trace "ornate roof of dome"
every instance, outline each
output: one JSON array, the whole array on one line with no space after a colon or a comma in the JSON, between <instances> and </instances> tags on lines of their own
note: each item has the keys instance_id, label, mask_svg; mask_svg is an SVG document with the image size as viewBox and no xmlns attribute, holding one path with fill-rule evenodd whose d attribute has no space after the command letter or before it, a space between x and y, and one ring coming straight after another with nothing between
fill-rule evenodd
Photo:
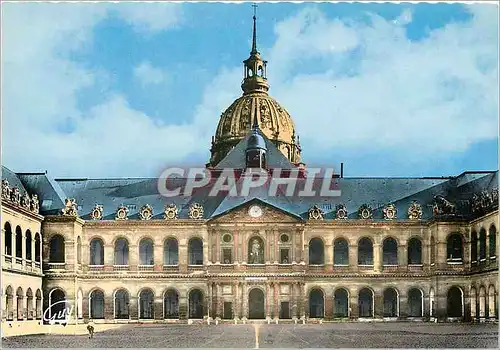
<instances>
[{"instance_id":1,"label":"ornate roof of dome","mask_svg":"<svg viewBox=\"0 0 500 350\"><path fill-rule=\"evenodd\" d=\"M299 164L301 149L296 138L294 122L288 112L274 99L268 95L268 85L266 75L267 61L262 59L256 45L256 18L254 15L253 37L252 48L249 58L244 61L245 75L242 85L243 95L234 101L221 115L212 144L210 165L216 165L241 140L247 136L256 118L258 126L265 136L274 143L279 150L287 157L292 164Z\"/></svg>"}]
</instances>

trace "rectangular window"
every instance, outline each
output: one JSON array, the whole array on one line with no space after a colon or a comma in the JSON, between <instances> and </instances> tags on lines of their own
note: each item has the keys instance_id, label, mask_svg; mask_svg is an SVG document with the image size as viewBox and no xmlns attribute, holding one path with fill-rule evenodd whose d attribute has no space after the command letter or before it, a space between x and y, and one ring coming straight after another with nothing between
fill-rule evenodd
<instances>
[{"instance_id":1,"label":"rectangular window","mask_svg":"<svg viewBox=\"0 0 500 350\"><path fill-rule=\"evenodd\" d=\"M281 302L280 314L280 318L283 319L289 319L291 318L290 311L290 303L288 302Z\"/></svg>"},{"instance_id":2,"label":"rectangular window","mask_svg":"<svg viewBox=\"0 0 500 350\"><path fill-rule=\"evenodd\" d=\"M289 249L287 248L285 249L280 249L280 264L289 264L291 263L289 255Z\"/></svg>"},{"instance_id":3,"label":"rectangular window","mask_svg":"<svg viewBox=\"0 0 500 350\"><path fill-rule=\"evenodd\" d=\"M232 249L230 248L224 248L223 251L223 258L222 263L225 264L231 264L233 263L232 256Z\"/></svg>"}]
</instances>

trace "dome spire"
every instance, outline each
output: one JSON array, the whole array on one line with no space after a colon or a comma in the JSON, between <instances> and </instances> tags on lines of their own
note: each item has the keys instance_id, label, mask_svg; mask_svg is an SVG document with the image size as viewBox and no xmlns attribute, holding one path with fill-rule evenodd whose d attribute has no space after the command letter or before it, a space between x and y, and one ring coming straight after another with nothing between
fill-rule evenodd
<instances>
[{"instance_id":1,"label":"dome spire","mask_svg":"<svg viewBox=\"0 0 500 350\"><path fill-rule=\"evenodd\" d=\"M253 3L252 7L254 8L252 37L252 46L249 58L243 62L244 64L244 79L241 87L245 95L246 94L260 92L266 93L269 88L266 76L266 69L267 61L262 59L257 49L256 20L256 13L257 5Z\"/></svg>"},{"instance_id":2,"label":"dome spire","mask_svg":"<svg viewBox=\"0 0 500 350\"><path fill-rule=\"evenodd\" d=\"M251 54L256 54L258 53L257 49L256 40L256 13L258 5L255 3L251 5L254 9L253 22L253 34L252 47Z\"/></svg>"}]
</instances>

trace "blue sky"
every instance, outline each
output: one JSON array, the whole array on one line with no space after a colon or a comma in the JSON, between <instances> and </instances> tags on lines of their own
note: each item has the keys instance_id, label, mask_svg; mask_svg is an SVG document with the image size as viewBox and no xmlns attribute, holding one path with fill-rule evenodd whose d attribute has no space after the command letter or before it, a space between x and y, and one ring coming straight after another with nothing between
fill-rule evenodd
<instances>
[{"instance_id":1,"label":"blue sky","mask_svg":"<svg viewBox=\"0 0 500 350\"><path fill-rule=\"evenodd\" d=\"M251 4L198 3L70 4L2 4L2 105L2 163L17 172L47 171L55 177L120 177L157 176L165 167L183 164L203 165L209 158L210 139L214 133L221 113L241 94L242 61L249 56L252 16ZM258 48L268 63L270 92L292 115L301 139L304 161L310 166L337 166L344 161L346 176L433 176L456 175L466 170L496 170L498 166L498 28L497 7L485 4L466 5L460 4L262 3L258 11Z\"/></svg>"}]
</instances>

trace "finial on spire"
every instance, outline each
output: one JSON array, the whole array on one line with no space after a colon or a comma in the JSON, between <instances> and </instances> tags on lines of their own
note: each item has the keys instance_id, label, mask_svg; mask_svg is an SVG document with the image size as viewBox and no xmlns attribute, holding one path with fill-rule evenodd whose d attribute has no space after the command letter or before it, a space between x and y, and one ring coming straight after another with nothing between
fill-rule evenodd
<instances>
[{"instance_id":1,"label":"finial on spire","mask_svg":"<svg viewBox=\"0 0 500 350\"><path fill-rule=\"evenodd\" d=\"M253 3L252 6L254 8L253 23L253 37L251 54L255 54L257 53L256 36L256 13L258 5L255 3Z\"/></svg>"}]
</instances>

